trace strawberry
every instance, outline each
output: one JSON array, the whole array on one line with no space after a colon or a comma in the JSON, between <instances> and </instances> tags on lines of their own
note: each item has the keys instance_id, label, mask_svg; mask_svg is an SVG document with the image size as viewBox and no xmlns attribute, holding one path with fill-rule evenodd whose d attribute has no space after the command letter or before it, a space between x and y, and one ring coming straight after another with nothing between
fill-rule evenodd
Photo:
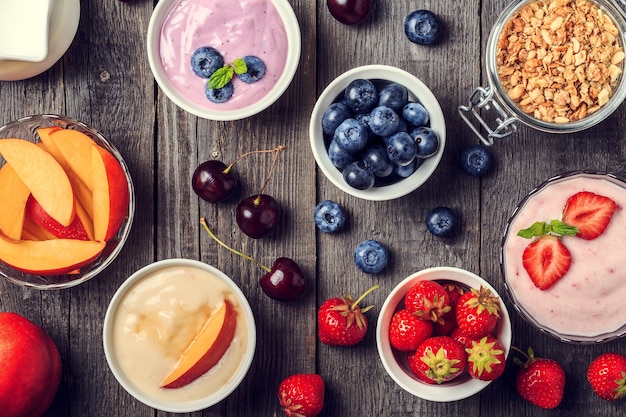
<instances>
[{"instance_id":1,"label":"strawberry","mask_svg":"<svg viewBox=\"0 0 626 417\"><path fill-rule=\"evenodd\" d=\"M428 383L437 384L454 379L460 375L465 371L467 363L467 355L463 347L460 343L448 336L434 336L426 340L420 345L416 351L408 355L408 365L412 372L420 379Z\"/></svg>"},{"instance_id":2,"label":"strawberry","mask_svg":"<svg viewBox=\"0 0 626 417\"><path fill-rule=\"evenodd\" d=\"M601 235L607 227L616 208L616 203L610 198L587 191L582 191L571 196L566 202L562 217L563 222L578 229L577 236L583 239L590 240L594 239Z\"/></svg>"},{"instance_id":3,"label":"strawberry","mask_svg":"<svg viewBox=\"0 0 626 417\"><path fill-rule=\"evenodd\" d=\"M456 340L460 343L466 348L470 348L471 347L473 342L476 341L480 340L480 338L470 337L463 333L463 332L459 327L455 327L449 336ZM491 336L491 334L488 335Z\"/></svg>"},{"instance_id":4,"label":"strawberry","mask_svg":"<svg viewBox=\"0 0 626 417\"><path fill-rule=\"evenodd\" d=\"M524 355L526 361L522 362L518 357L514 359L515 363L521 366L516 378L516 388L521 397L535 405L547 409L552 409L557 407L560 403L563 397L565 382L565 374L563 369L558 362L551 359L535 358L532 348L528 348L528 354L516 348L513 348Z\"/></svg>"},{"instance_id":5,"label":"strawberry","mask_svg":"<svg viewBox=\"0 0 626 417\"><path fill-rule=\"evenodd\" d=\"M416 350L423 341L432 336L433 332L433 322L429 320L422 320L417 317L406 309L403 309L396 312L392 317L389 330L389 336L391 345L398 350L408 352Z\"/></svg>"},{"instance_id":6,"label":"strawberry","mask_svg":"<svg viewBox=\"0 0 626 417\"><path fill-rule=\"evenodd\" d=\"M279 385L278 390L278 396L281 408L287 416L294 417L314 417L320 414L324 405L324 396L325 390L323 378L316 374L295 374L285 378Z\"/></svg>"},{"instance_id":7,"label":"strawberry","mask_svg":"<svg viewBox=\"0 0 626 417\"><path fill-rule=\"evenodd\" d=\"M449 298L448 294L443 286L435 281L427 280L420 280L410 288L405 296L405 303L406 309L415 314L420 318L425 319L429 319L435 322L442 321L441 316L451 309L449 305Z\"/></svg>"},{"instance_id":8,"label":"strawberry","mask_svg":"<svg viewBox=\"0 0 626 417\"><path fill-rule=\"evenodd\" d=\"M485 336L479 340L475 340L471 342L471 346L465 350L468 354L468 372L473 378L486 381L491 381L496 379L504 372L506 361L504 349L500 342L492 336Z\"/></svg>"},{"instance_id":9,"label":"strawberry","mask_svg":"<svg viewBox=\"0 0 626 417\"><path fill-rule=\"evenodd\" d=\"M541 290L545 290L549 288L568 272L571 262L571 254L560 238L549 234L540 237L529 244L525 249L522 256L522 262L531 279L535 286Z\"/></svg>"},{"instance_id":10,"label":"strawberry","mask_svg":"<svg viewBox=\"0 0 626 417\"><path fill-rule=\"evenodd\" d=\"M457 284L449 283L442 284L448 295L449 300L450 310L442 315L441 321L434 323L434 334L439 335L450 335L457 326L456 321L456 307L458 300L465 291L466 290Z\"/></svg>"},{"instance_id":11,"label":"strawberry","mask_svg":"<svg viewBox=\"0 0 626 417\"><path fill-rule=\"evenodd\" d=\"M368 321L364 313L370 310L374 306L369 306L363 309L359 307L358 303L363 300L365 296L378 287L377 284L363 294L360 298L355 301L351 295L345 297L343 296L329 299L322 304L318 311L318 336L322 342L329 345L344 346L351 346L356 344L364 338L368 329Z\"/></svg>"},{"instance_id":12,"label":"strawberry","mask_svg":"<svg viewBox=\"0 0 626 417\"><path fill-rule=\"evenodd\" d=\"M484 336L493 331L498 321L500 306L498 297L493 295L489 289L481 286L480 289L473 288L463 294L459 299L456 308L456 319L457 325L466 336L477 338Z\"/></svg>"},{"instance_id":13,"label":"strawberry","mask_svg":"<svg viewBox=\"0 0 626 417\"><path fill-rule=\"evenodd\" d=\"M587 379L595 393L601 398L610 401L616 400L626 396L626 357L616 353L604 353L596 358L589 366L587 372Z\"/></svg>"}]
</instances>

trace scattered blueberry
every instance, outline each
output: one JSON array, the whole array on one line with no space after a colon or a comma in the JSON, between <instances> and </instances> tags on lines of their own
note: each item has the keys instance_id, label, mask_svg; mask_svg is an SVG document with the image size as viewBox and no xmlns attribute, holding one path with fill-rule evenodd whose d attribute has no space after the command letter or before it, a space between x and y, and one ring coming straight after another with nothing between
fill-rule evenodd
<instances>
[{"instance_id":1,"label":"scattered blueberry","mask_svg":"<svg viewBox=\"0 0 626 417\"><path fill-rule=\"evenodd\" d=\"M390 108L397 112L401 111L401 110L408 102L408 91L406 87L398 83L390 83L381 89L379 93L379 97L378 106L385 106Z\"/></svg>"},{"instance_id":2,"label":"scattered blueberry","mask_svg":"<svg viewBox=\"0 0 626 417\"><path fill-rule=\"evenodd\" d=\"M394 164L389 159L385 147L380 144L376 144L366 149L361 156L366 166L370 168L376 177L383 178L392 174L394 169Z\"/></svg>"},{"instance_id":3,"label":"scattered blueberry","mask_svg":"<svg viewBox=\"0 0 626 417\"><path fill-rule=\"evenodd\" d=\"M342 174L344 179L348 185L356 189L363 190L371 188L375 182L375 174L365 164L362 160L358 160L345 167Z\"/></svg>"},{"instance_id":4,"label":"scattered blueberry","mask_svg":"<svg viewBox=\"0 0 626 417\"><path fill-rule=\"evenodd\" d=\"M347 220L347 213L339 204L331 200L323 200L314 208L314 222L320 231L326 233L333 233L341 231L344 227Z\"/></svg>"},{"instance_id":5,"label":"scattered blueberry","mask_svg":"<svg viewBox=\"0 0 626 417\"><path fill-rule=\"evenodd\" d=\"M492 156L486 146L482 145L471 145L465 148L464 148L461 154L460 161L461 168L470 175L475 176L483 176L490 170L492 163Z\"/></svg>"},{"instance_id":6,"label":"scattered blueberry","mask_svg":"<svg viewBox=\"0 0 626 417\"><path fill-rule=\"evenodd\" d=\"M256 56L250 55L243 58L247 68L247 72L237 75L243 82L250 84L259 81L265 75L266 69L264 62Z\"/></svg>"},{"instance_id":7,"label":"scattered blueberry","mask_svg":"<svg viewBox=\"0 0 626 417\"><path fill-rule=\"evenodd\" d=\"M356 113L367 112L371 111L378 103L378 92L374 84L370 80L362 79L355 79L346 88L344 92L344 97L348 106Z\"/></svg>"},{"instance_id":8,"label":"scattered blueberry","mask_svg":"<svg viewBox=\"0 0 626 417\"><path fill-rule=\"evenodd\" d=\"M391 162L398 165L408 165L413 161L416 155L416 142L407 132L399 132L386 139L385 143L388 156Z\"/></svg>"},{"instance_id":9,"label":"scattered blueberry","mask_svg":"<svg viewBox=\"0 0 626 417\"><path fill-rule=\"evenodd\" d=\"M389 257L388 251L386 247L378 241L369 239L362 242L355 248L354 259L356 266L365 273L374 274L380 273L387 265Z\"/></svg>"},{"instance_id":10,"label":"scattered blueberry","mask_svg":"<svg viewBox=\"0 0 626 417\"><path fill-rule=\"evenodd\" d=\"M415 140L417 149L416 153L416 157L423 159L428 158L432 156L438 151L440 142L437 133L432 129L428 127L421 127L414 129L411 133L412 138Z\"/></svg>"},{"instance_id":11,"label":"scattered blueberry","mask_svg":"<svg viewBox=\"0 0 626 417\"><path fill-rule=\"evenodd\" d=\"M421 103L415 102L408 102L403 108L402 112L402 116L407 122L413 126L417 127L426 126L429 121L429 113Z\"/></svg>"},{"instance_id":12,"label":"scattered blueberry","mask_svg":"<svg viewBox=\"0 0 626 417\"><path fill-rule=\"evenodd\" d=\"M333 103L326 109L322 118L322 129L325 135L333 135L335 130L343 121L352 116L352 113L348 106L341 102Z\"/></svg>"},{"instance_id":13,"label":"scattered blueberry","mask_svg":"<svg viewBox=\"0 0 626 417\"><path fill-rule=\"evenodd\" d=\"M367 143L368 139L368 135L367 126L353 118L348 118L341 123L334 132L333 140L335 140L338 145L348 152L354 153L363 149Z\"/></svg>"},{"instance_id":14,"label":"scattered blueberry","mask_svg":"<svg viewBox=\"0 0 626 417\"><path fill-rule=\"evenodd\" d=\"M206 97L211 101L215 103L223 103L229 100L233 96L234 88L232 82L228 82L224 87L218 89L214 89L208 88L205 91Z\"/></svg>"},{"instance_id":15,"label":"scattered blueberry","mask_svg":"<svg viewBox=\"0 0 626 417\"><path fill-rule=\"evenodd\" d=\"M336 141L332 140L329 146L328 150L328 154L331 162L337 169L342 170L347 167L351 163L356 161L357 159L356 155L352 153L346 151L338 145Z\"/></svg>"},{"instance_id":16,"label":"scattered blueberry","mask_svg":"<svg viewBox=\"0 0 626 417\"><path fill-rule=\"evenodd\" d=\"M200 77L208 79L216 70L224 66L223 55L213 47L205 46L197 49L192 53L191 60L191 66L194 73Z\"/></svg>"},{"instance_id":17,"label":"scattered blueberry","mask_svg":"<svg viewBox=\"0 0 626 417\"><path fill-rule=\"evenodd\" d=\"M384 137L389 136L397 132L400 124L399 122L400 118L394 110L386 106L376 106L371 112L369 118L369 126L372 132L376 135Z\"/></svg>"},{"instance_id":18,"label":"scattered blueberry","mask_svg":"<svg viewBox=\"0 0 626 417\"><path fill-rule=\"evenodd\" d=\"M430 45L436 42L439 38L441 33L440 29L441 25L439 19L435 14L428 10L417 10L410 13L406 18L404 24L404 28L405 34L410 41L417 44L426 45Z\"/></svg>"},{"instance_id":19,"label":"scattered blueberry","mask_svg":"<svg viewBox=\"0 0 626 417\"><path fill-rule=\"evenodd\" d=\"M427 230L434 235L440 237L453 237L458 226L458 218L454 211L447 207L440 206L434 208L427 213L425 221Z\"/></svg>"}]
</instances>

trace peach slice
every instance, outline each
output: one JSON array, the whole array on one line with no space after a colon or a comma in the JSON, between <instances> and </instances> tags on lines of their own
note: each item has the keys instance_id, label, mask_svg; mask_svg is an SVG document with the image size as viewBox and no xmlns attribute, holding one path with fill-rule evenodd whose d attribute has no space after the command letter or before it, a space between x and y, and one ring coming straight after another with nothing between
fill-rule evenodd
<instances>
[{"instance_id":1,"label":"peach slice","mask_svg":"<svg viewBox=\"0 0 626 417\"><path fill-rule=\"evenodd\" d=\"M105 149L97 145L93 145L91 157L93 181L93 213L94 235L95 239L106 242L116 234L125 218L128 210L129 202L129 189L124 170L115 157Z\"/></svg>"},{"instance_id":2,"label":"peach slice","mask_svg":"<svg viewBox=\"0 0 626 417\"><path fill-rule=\"evenodd\" d=\"M13 268L27 273L41 275L63 275L88 264L97 258L106 246L104 242L87 241L71 239L56 239L40 241L24 240L16 241L0 235L0 260Z\"/></svg>"},{"instance_id":3,"label":"peach slice","mask_svg":"<svg viewBox=\"0 0 626 417\"><path fill-rule=\"evenodd\" d=\"M54 144L59 152L70 168L89 190L93 190L93 178L91 172L92 168L91 155L91 149L95 142L88 136L82 132L70 129L58 129L47 132L49 141ZM40 135L43 141L44 137Z\"/></svg>"},{"instance_id":4,"label":"peach slice","mask_svg":"<svg viewBox=\"0 0 626 417\"><path fill-rule=\"evenodd\" d=\"M21 239L26 202L30 194L30 190L21 180L15 171L9 164L5 164L0 169L0 201L2 205L0 212L0 231L10 238L17 240Z\"/></svg>"},{"instance_id":5,"label":"peach slice","mask_svg":"<svg viewBox=\"0 0 626 417\"><path fill-rule=\"evenodd\" d=\"M160 385L163 388L177 388L187 385L203 375L219 362L230 346L234 337L237 321L237 314L233 306L228 300L224 301L209 317L201 330L185 349L175 369L163 379Z\"/></svg>"},{"instance_id":6,"label":"peach slice","mask_svg":"<svg viewBox=\"0 0 626 417\"><path fill-rule=\"evenodd\" d=\"M59 223L50 216L36 200L32 195L28 198L25 209L26 216L32 221L52 233L55 237L67 239L90 240L88 233L79 216L77 215L69 226L64 226Z\"/></svg>"},{"instance_id":7,"label":"peach slice","mask_svg":"<svg viewBox=\"0 0 626 417\"><path fill-rule=\"evenodd\" d=\"M0 152L9 165L13 168L19 177L48 214L62 225L67 226L73 221L75 214L74 208L75 206L73 189L67 175L59 163L45 150L31 142L21 139L1 139L0 144Z\"/></svg>"}]
</instances>

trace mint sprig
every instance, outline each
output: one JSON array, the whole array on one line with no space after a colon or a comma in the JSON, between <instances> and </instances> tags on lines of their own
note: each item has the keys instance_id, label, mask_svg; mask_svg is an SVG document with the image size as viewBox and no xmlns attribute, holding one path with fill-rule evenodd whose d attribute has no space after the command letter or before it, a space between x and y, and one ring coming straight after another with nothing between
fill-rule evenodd
<instances>
[{"instance_id":1,"label":"mint sprig","mask_svg":"<svg viewBox=\"0 0 626 417\"><path fill-rule=\"evenodd\" d=\"M216 70L210 77L208 83L208 89L218 89L222 88L228 84L232 79L235 74L243 74L247 72L247 66L242 58L239 58L234 60L231 64L226 65L223 67Z\"/></svg>"},{"instance_id":2,"label":"mint sprig","mask_svg":"<svg viewBox=\"0 0 626 417\"><path fill-rule=\"evenodd\" d=\"M521 230L516 234L519 236L528 239L541 236L548 234L555 234L561 236L574 236L580 231L577 227L569 225L559 220L553 220L549 223L543 222L536 222L529 227Z\"/></svg>"}]
</instances>

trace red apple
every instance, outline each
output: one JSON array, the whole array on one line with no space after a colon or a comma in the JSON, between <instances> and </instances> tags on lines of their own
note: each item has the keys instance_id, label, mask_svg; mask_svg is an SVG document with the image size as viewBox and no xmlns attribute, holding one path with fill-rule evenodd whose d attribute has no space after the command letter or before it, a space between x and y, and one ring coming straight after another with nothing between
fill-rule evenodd
<instances>
[{"instance_id":1,"label":"red apple","mask_svg":"<svg viewBox=\"0 0 626 417\"><path fill-rule=\"evenodd\" d=\"M51 337L41 328L22 316L12 312L0 312L0 414L4 417L39 417L48 409L54 399L60 383L62 370L62 364L59 352Z\"/></svg>"}]
</instances>

